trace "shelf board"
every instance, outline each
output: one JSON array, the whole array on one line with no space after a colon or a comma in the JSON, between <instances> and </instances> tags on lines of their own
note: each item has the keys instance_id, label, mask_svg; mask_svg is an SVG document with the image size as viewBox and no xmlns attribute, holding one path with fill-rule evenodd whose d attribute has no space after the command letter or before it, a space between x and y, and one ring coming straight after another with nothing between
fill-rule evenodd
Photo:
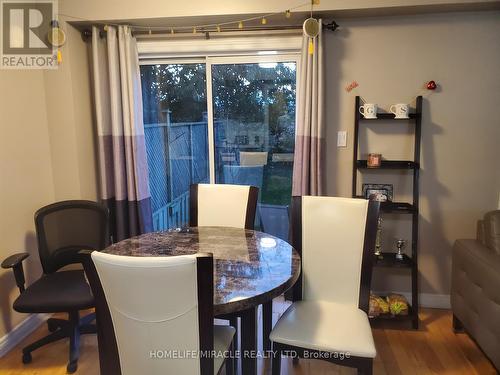
<instances>
[{"instance_id":1,"label":"shelf board","mask_svg":"<svg viewBox=\"0 0 500 375\"><path fill-rule=\"evenodd\" d=\"M410 257L403 253L403 260L396 259L396 253L386 252L382 252L382 257L378 257L374 255L374 259L373 264L374 267L380 267L403 268L411 268L413 265L413 261Z\"/></svg>"},{"instance_id":2,"label":"shelf board","mask_svg":"<svg viewBox=\"0 0 500 375\"><path fill-rule=\"evenodd\" d=\"M404 202L381 202L381 203L380 207L381 211L391 213L412 213L415 211L415 207L412 204Z\"/></svg>"},{"instance_id":3,"label":"shelf board","mask_svg":"<svg viewBox=\"0 0 500 375\"><path fill-rule=\"evenodd\" d=\"M408 307L408 314L406 315L391 315L390 313L382 314L376 317L371 317L370 320L390 320L394 321L399 320L409 320L413 319L413 314L410 304Z\"/></svg>"},{"instance_id":4,"label":"shelf board","mask_svg":"<svg viewBox=\"0 0 500 375\"><path fill-rule=\"evenodd\" d=\"M409 119L399 118L395 118L395 115L391 113L377 113L377 118L372 119L366 118L365 118L361 115L360 114L359 120L368 121L387 120L406 121L418 118L420 114L413 113L409 114Z\"/></svg>"},{"instance_id":5,"label":"shelf board","mask_svg":"<svg viewBox=\"0 0 500 375\"><path fill-rule=\"evenodd\" d=\"M419 163L413 161L407 160L381 160L381 167L367 167L367 160L357 160L356 164L358 169L368 169L372 170L383 169L419 169Z\"/></svg>"},{"instance_id":6,"label":"shelf board","mask_svg":"<svg viewBox=\"0 0 500 375\"><path fill-rule=\"evenodd\" d=\"M386 201L388 202L380 202L380 210L384 212L391 213L412 213L415 211L415 207L412 204L404 202L392 202ZM364 196L358 195L354 197L360 199L366 199Z\"/></svg>"},{"instance_id":7,"label":"shelf board","mask_svg":"<svg viewBox=\"0 0 500 375\"><path fill-rule=\"evenodd\" d=\"M406 315L391 315L390 313L380 314L379 316L375 317L370 317L370 320L376 321L389 320L395 321L398 320L409 320L413 319L414 312L410 304L408 302L408 314Z\"/></svg>"}]
</instances>

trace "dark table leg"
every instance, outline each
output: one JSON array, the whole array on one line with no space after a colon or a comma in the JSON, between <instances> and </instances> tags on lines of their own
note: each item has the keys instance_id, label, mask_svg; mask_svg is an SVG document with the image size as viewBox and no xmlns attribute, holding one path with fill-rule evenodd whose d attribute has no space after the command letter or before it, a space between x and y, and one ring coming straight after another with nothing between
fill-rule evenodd
<instances>
[{"instance_id":1,"label":"dark table leg","mask_svg":"<svg viewBox=\"0 0 500 375\"><path fill-rule=\"evenodd\" d=\"M229 318L230 326L234 327L236 330L236 332L234 340L234 349L235 351L239 351L240 350L238 342L238 331L239 333L238 324L238 316L234 315Z\"/></svg>"},{"instance_id":2,"label":"dark table leg","mask_svg":"<svg viewBox=\"0 0 500 375\"><path fill-rule=\"evenodd\" d=\"M241 346L242 368L242 375L255 375L257 371L257 361L256 357L257 353L257 312L256 308L251 308L241 312Z\"/></svg>"},{"instance_id":3,"label":"dark table leg","mask_svg":"<svg viewBox=\"0 0 500 375\"><path fill-rule=\"evenodd\" d=\"M273 302L272 300L262 305L262 310L263 332L263 351L271 351L271 343L269 337L272 329L273 307Z\"/></svg>"}]
</instances>

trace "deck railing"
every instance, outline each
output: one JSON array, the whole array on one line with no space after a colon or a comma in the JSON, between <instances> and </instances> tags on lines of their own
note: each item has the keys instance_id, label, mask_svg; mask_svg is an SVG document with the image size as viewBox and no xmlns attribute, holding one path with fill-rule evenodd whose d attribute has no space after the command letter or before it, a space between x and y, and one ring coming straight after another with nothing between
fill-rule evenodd
<instances>
[{"instance_id":1,"label":"deck railing","mask_svg":"<svg viewBox=\"0 0 500 375\"><path fill-rule=\"evenodd\" d=\"M165 230L171 228L181 227L187 225L189 220L189 191L186 191L171 202L161 208L153 213L153 227L155 231Z\"/></svg>"}]
</instances>

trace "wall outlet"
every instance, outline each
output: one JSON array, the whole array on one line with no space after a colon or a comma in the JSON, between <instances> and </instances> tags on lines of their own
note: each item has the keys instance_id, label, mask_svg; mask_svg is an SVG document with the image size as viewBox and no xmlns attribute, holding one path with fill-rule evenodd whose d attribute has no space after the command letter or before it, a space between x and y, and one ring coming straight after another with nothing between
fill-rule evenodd
<instances>
[{"instance_id":1,"label":"wall outlet","mask_svg":"<svg viewBox=\"0 0 500 375\"><path fill-rule=\"evenodd\" d=\"M347 147L347 131L339 131L337 137L337 147Z\"/></svg>"}]
</instances>

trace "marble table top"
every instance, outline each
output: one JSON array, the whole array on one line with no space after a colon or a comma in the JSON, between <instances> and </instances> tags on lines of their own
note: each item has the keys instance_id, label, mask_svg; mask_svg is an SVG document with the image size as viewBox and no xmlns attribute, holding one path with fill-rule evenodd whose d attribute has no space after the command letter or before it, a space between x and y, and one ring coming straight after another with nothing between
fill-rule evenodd
<instances>
[{"instance_id":1,"label":"marble table top","mask_svg":"<svg viewBox=\"0 0 500 375\"><path fill-rule=\"evenodd\" d=\"M149 233L121 241L106 248L103 252L111 254L129 256L169 256L194 254L198 252L205 252L212 253L214 258L214 315L221 315L241 311L268 301L278 296L290 288L297 280L300 270L300 257L296 250L288 243L271 235L256 231L226 227L196 227Z\"/></svg>"}]
</instances>

